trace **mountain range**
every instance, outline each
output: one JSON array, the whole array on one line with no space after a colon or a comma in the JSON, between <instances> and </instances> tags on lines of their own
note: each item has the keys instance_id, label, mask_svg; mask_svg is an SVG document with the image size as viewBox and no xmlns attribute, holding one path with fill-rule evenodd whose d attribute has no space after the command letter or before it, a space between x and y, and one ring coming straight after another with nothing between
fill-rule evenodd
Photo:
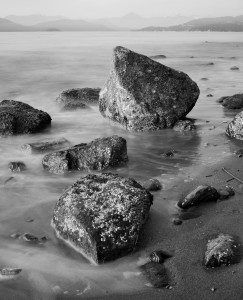
<instances>
[{"instance_id":1,"label":"mountain range","mask_svg":"<svg viewBox=\"0 0 243 300\"><path fill-rule=\"evenodd\" d=\"M20 16L16 16L12 15L7 18L0 18L0 31L10 32L17 31L115 31L128 30L151 31L243 31L243 15L232 17L203 18L197 19L192 19L192 17L176 16L175 17L147 18L132 13L121 17L87 20L77 19L79 20L70 19L59 16L44 16L40 15Z\"/></svg>"},{"instance_id":2,"label":"mountain range","mask_svg":"<svg viewBox=\"0 0 243 300\"><path fill-rule=\"evenodd\" d=\"M238 15L240 16L232 17L231 16L212 18L202 18L193 20L179 25L164 27L151 26L140 29L142 31L229 31L242 32L243 30L243 15Z\"/></svg>"}]
</instances>

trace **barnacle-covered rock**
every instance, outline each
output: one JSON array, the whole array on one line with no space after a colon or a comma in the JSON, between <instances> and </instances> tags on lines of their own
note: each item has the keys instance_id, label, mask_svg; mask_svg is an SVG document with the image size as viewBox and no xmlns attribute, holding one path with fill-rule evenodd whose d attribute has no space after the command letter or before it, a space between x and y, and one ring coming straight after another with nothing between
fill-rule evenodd
<instances>
[{"instance_id":1,"label":"barnacle-covered rock","mask_svg":"<svg viewBox=\"0 0 243 300\"><path fill-rule=\"evenodd\" d=\"M88 144L83 143L67 149L51 153L44 156L42 163L45 169L52 173L59 174L74 170L102 170L113 167L117 167L123 165L128 161L126 140L123 138L115 135L110 137L97 139Z\"/></svg>"},{"instance_id":2,"label":"barnacle-covered rock","mask_svg":"<svg viewBox=\"0 0 243 300\"><path fill-rule=\"evenodd\" d=\"M0 104L0 135L4 135L27 134L40 132L51 124L51 118L48 113L42 111L34 108L27 104L22 102L11 100L3 100Z\"/></svg>"},{"instance_id":3,"label":"barnacle-covered rock","mask_svg":"<svg viewBox=\"0 0 243 300\"><path fill-rule=\"evenodd\" d=\"M134 180L130 178L124 178L114 174L108 173L97 175L91 174L80 179L64 192L55 206L52 224L58 237L65 241L92 262L96 263L100 263L118 258L134 250L135 248L143 226L147 220L153 196L139 184Z\"/></svg>"},{"instance_id":4,"label":"barnacle-covered rock","mask_svg":"<svg viewBox=\"0 0 243 300\"><path fill-rule=\"evenodd\" d=\"M25 170L26 170L26 166L23 162L19 161L12 161L14 162L10 162L8 165L9 169L13 172L21 172Z\"/></svg>"},{"instance_id":5,"label":"barnacle-covered rock","mask_svg":"<svg viewBox=\"0 0 243 300\"><path fill-rule=\"evenodd\" d=\"M218 267L222 265L228 265L235 262L237 246L235 241L233 237L227 234L221 234L216 238L208 241L207 245L207 249L205 255L205 260L204 262L206 267Z\"/></svg>"},{"instance_id":6,"label":"barnacle-covered rock","mask_svg":"<svg viewBox=\"0 0 243 300\"><path fill-rule=\"evenodd\" d=\"M235 118L229 123L227 128L226 130L226 134L231 137L239 140L243 140L243 111L241 112L235 116Z\"/></svg>"},{"instance_id":7,"label":"barnacle-covered rock","mask_svg":"<svg viewBox=\"0 0 243 300\"><path fill-rule=\"evenodd\" d=\"M100 93L99 102L100 111L103 116L121 124L129 130L141 131L146 130L156 130L166 128L171 128L179 119L183 119L193 108L198 98L200 92L196 83L191 80L189 76L182 72L177 71L151 59L147 56L141 55L123 47L119 46L114 49L113 64L109 78Z\"/></svg>"}]
</instances>

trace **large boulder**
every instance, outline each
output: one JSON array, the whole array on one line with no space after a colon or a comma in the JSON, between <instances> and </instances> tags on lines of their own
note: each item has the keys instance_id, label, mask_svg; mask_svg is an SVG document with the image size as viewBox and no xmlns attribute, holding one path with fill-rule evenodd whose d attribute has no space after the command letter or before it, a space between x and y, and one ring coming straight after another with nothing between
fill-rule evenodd
<instances>
[{"instance_id":1,"label":"large boulder","mask_svg":"<svg viewBox=\"0 0 243 300\"><path fill-rule=\"evenodd\" d=\"M235 116L235 117L228 125L226 130L226 134L231 137L239 140L243 140L243 111L241 112Z\"/></svg>"},{"instance_id":2,"label":"large boulder","mask_svg":"<svg viewBox=\"0 0 243 300\"><path fill-rule=\"evenodd\" d=\"M66 90L61 93L56 100L59 104L63 110L74 110L80 108L86 108L90 105L98 104L100 88L78 88L76 89L72 89Z\"/></svg>"},{"instance_id":3,"label":"large boulder","mask_svg":"<svg viewBox=\"0 0 243 300\"><path fill-rule=\"evenodd\" d=\"M232 96L228 96L222 97L217 101L223 106L229 109L239 109L243 108L243 94L236 94Z\"/></svg>"},{"instance_id":4,"label":"large boulder","mask_svg":"<svg viewBox=\"0 0 243 300\"><path fill-rule=\"evenodd\" d=\"M40 110L36 109L29 105L22 102L11 100L3 100L0 104L0 135L28 134L33 133L40 132L51 124L51 118L49 114Z\"/></svg>"},{"instance_id":5,"label":"large boulder","mask_svg":"<svg viewBox=\"0 0 243 300\"><path fill-rule=\"evenodd\" d=\"M108 168L120 166L124 164L128 161L126 140L124 138L113 135L115 136L104 138L100 138L95 140L88 144L84 143L75 146L70 148L59 151L53 152L44 156L42 163L45 169L52 173L59 174L74 170L103 170Z\"/></svg>"},{"instance_id":6,"label":"large boulder","mask_svg":"<svg viewBox=\"0 0 243 300\"><path fill-rule=\"evenodd\" d=\"M103 116L121 124L129 130L134 130L138 131L147 130L154 130L172 127L180 119L184 118L193 108L198 98L200 92L197 84L190 79L187 74L175 70L159 63L143 55L138 54L128 49L118 46L114 50L113 64L110 75L105 85L100 93L99 104L100 111Z\"/></svg>"},{"instance_id":7,"label":"large boulder","mask_svg":"<svg viewBox=\"0 0 243 300\"><path fill-rule=\"evenodd\" d=\"M152 195L133 179L120 177L114 174L108 173L97 175L91 174L80 179L64 192L55 206L52 224L58 237L65 241L71 246L81 253L93 263L100 263L118 258L134 250L135 248L143 226L147 220L150 208L153 199Z\"/></svg>"}]
</instances>

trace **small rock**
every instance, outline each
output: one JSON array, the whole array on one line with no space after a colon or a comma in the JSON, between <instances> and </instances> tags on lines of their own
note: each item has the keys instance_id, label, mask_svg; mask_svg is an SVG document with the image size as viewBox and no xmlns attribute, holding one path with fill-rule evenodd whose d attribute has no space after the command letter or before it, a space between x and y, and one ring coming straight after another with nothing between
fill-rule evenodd
<instances>
[{"instance_id":1,"label":"small rock","mask_svg":"<svg viewBox=\"0 0 243 300\"><path fill-rule=\"evenodd\" d=\"M210 186L205 186L199 186L185 197L185 198L178 201L178 206L183 209L186 209L193 206L196 206L203 203L211 201L215 201L219 199L220 196L216 189Z\"/></svg>"},{"instance_id":2,"label":"small rock","mask_svg":"<svg viewBox=\"0 0 243 300\"><path fill-rule=\"evenodd\" d=\"M38 142L30 143L22 145L21 149L25 151L27 151L31 153L41 153L53 151L61 149L66 147L70 145L69 141L64 138L59 139L50 141L48 140Z\"/></svg>"},{"instance_id":3,"label":"small rock","mask_svg":"<svg viewBox=\"0 0 243 300\"><path fill-rule=\"evenodd\" d=\"M240 158L243 157L243 149L240 149L234 152L234 153L236 156Z\"/></svg>"},{"instance_id":4,"label":"small rock","mask_svg":"<svg viewBox=\"0 0 243 300\"><path fill-rule=\"evenodd\" d=\"M236 245L235 241L233 237L227 234L221 234L216 238L208 241L207 245L207 249L205 253L205 258L204 262L206 267L215 268L213 267L218 267L222 265L228 265L233 264L236 256Z\"/></svg>"},{"instance_id":5,"label":"small rock","mask_svg":"<svg viewBox=\"0 0 243 300\"><path fill-rule=\"evenodd\" d=\"M10 162L8 165L9 169L13 172L21 172L25 170L26 170L26 166L23 162L19 161L15 161L17 162Z\"/></svg>"},{"instance_id":6,"label":"small rock","mask_svg":"<svg viewBox=\"0 0 243 300\"><path fill-rule=\"evenodd\" d=\"M212 62L210 62L205 65L210 66L214 65L214 63Z\"/></svg>"},{"instance_id":7,"label":"small rock","mask_svg":"<svg viewBox=\"0 0 243 300\"><path fill-rule=\"evenodd\" d=\"M162 250L155 250L157 251L153 251L149 256L150 261L153 262L158 263L162 263L167 259L171 257L171 255L170 255L164 251Z\"/></svg>"},{"instance_id":8,"label":"small rock","mask_svg":"<svg viewBox=\"0 0 243 300\"><path fill-rule=\"evenodd\" d=\"M176 131L184 132L185 131L191 131L196 129L196 126L195 126L193 121L189 120L178 120L180 121L176 122L173 128Z\"/></svg>"},{"instance_id":9,"label":"small rock","mask_svg":"<svg viewBox=\"0 0 243 300\"><path fill-rule=\"evenodd\" d=\"M215 287L211 287L211 291L214 292L216 291L216 288Z\"/></svg>"},{"instance_id":10,"label":"small rock","mask_svg":"<svg viewBox=\"0 0 243 300\"><path fill-rule=\"evenodd\" d=\"M221 104L224 107L228 109L239 109L243 108L243 94L234 94L236 95L229 96L225 96L218 99L217 102Z\"/></svg>"},{"instance_id":11,"label":"small rock","mask_svg":"<svg viewBox=\"0 0 243 300\"><path fill-rule=\"evenodd\" d=\"M144 276L145 276L151 285L156 288L164 288L170 285L170 280L166 269L164 265L153 262L149 262L144 265L140 267Z\"/></svg>"},{"instance_id":12,"label":"small rock","mask_svg":"<svg viewBox=\"0 0 243 300\"><path fill-rule=\"evenodd\" d=\"M171 150L166 150L161 153L162 156L167 157L173 157L175 155L176 151L173 149L169 149Z\"/></svg>"},{"instance_id":13,"label":"small rock","mask_svg":"<svg viewBox=\"0 0 243 300\"><path fill-rule=\"evenodd\" d=\"M220 195L220 199L219 197L220 200L224 200L229 198L235 195L235 193L232 187L226 186L225 188L221 189L218 191Z\"/></svg>"},{"instance_id":14,"label":"small rock","mask_svg":"<svg viewBox=\"0 0 243 300\"><path fill-rule=\"evenodd\" d=\"M27 242L34 243L38 243L39 241L40 240L36 237L28 233L26 233L22 235L23 240Z\"/></svg>"},{"instance_id":15,"label":"small rock","mask_svg":"<svg viewBox=\"0 0 243 300\"><path fill-rule=\"evenodd\" d=\"M35 220L31 218L27 218L25 221L30 223L34 221Z\"/></svg>"},{"instance_id":16,"label":"small rock","mask_svg":"<svg viewBox=\"0 0 243 300\"><path fill-rule=\"evenodd\" d=\"M229 69L234 71L235 70L239 70L239 67L235 66L234 66Z\"/></svg>"},{"instance_id":17,"label":"small rock","mask_svg":"<svg viewBox=\"0 0 243 300\"><path fill-rule=\"evenodd\" d=\"M157 179L152 179L145 181L142 185L146 190L151 191L157 191L162 189L162 186L159 180Z\"/></svg>"},{"instance_id":18,"label":"small rock","mask_svg":"<svg viewBox=\"0 0 243 300\"><path fill-rule=\"evenodd\" d=\"M213 94L207 94L207 97L213 97Z\"/></svg>"},{"instance_id":19,"label":"small rock","mask_svg":"<svg viewBox=\"0 0 243 300\"><path fill-rule=\"evenodd\" d=\"M240 140L243 140L243 111L241 112L235 116L235 118L229 123L227 128L226 130L226 134L230 137Z\"/></svg>"},{"instance_id":20,"label":"small rock","mask_svg":"<svg viewBox=\"0 0 243 300\"><path fill-rule=\"evenodd\" d=\"M164 59L167 57L164 55L153 55L155 56L150 56L151 59Z\"/></svg>"},{"instance_id":21,"label":"small rock","mask_svg":"<svg viewBox=\"0 0 243 300\"><path fill-rule=\"evenodd\" d=\"M182 224L182 220L178 219L179 218L174 218L173 220L173 224L176 225L181 225Z\"/></svg>"},{"instance_id":22,"label":"small rock","mask_svg":"<svg viewBox=\"0 0 243 300\"><path fill-rule=\"evenodd\" d=\"M16 179L12 176L8 178L4 181L4 185L9 182L11 181L15 181L16 183Z\"/></svg>"},{"instance_id":23,"label":"small rock","mask_svg":"<svg viewBox=\"0 0 243 300\"><path fill-rule=\"evenodd\" d=\"M202 80L200 81L208 81L209 79L204 77L200 79Z\"/></svg>"},{"instance_id":24,"label":"small rock","mask_svg":"<svg viewBox=\"0 0 243 300\"><path fill-rule=\"evenodd\" d=\"M16 239L20 237L22 235L18 233L14 233L10 235L11 238Z\"/></svg>"}]
</instances>

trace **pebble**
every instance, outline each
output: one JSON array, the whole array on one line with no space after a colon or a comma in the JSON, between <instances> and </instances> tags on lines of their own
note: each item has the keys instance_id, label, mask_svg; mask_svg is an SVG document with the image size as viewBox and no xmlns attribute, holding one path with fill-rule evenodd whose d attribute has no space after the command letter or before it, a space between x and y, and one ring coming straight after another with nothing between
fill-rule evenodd
<instances>
[{"instance_id":1,"label":"pebble","mask_svg":"<svg viewBox=\"0 0 243 300\"><path fill-rule=\"evenodd\" d=\"M173 218L173 224L176 225L181 225L182 224L182 220L178 219L179 218L175 218L174 220Z\"/></svg>"}]
</instances>

